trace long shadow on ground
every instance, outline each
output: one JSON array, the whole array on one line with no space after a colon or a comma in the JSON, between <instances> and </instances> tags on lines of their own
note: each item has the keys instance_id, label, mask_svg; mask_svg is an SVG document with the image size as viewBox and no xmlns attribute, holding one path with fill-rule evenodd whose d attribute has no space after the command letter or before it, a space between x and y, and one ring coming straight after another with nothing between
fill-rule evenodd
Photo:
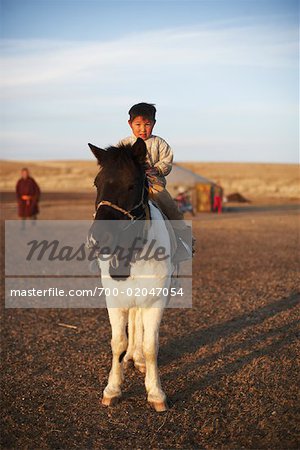
<instances>
[{"instance_id":1,"label":"long shadow on ground","mask_svg":"<svg viewBox=\"0 0 300 450\"><path fill-rule=\"evenodd\" d=\"M255 332L248 338L234 342L224 347L221 351L202 357L192 357L203 346L212 345L219 340L229 337L251 327L261 324L266 320L284 311L292 309L299 303L300 297L298 293L272 303L247 314L239 316L234 319L203 330L198 331L169 342L161 350L161 366L166 366L175 360L179 360L179 366L173 368L166 377L170 385L180 378L184 382L178 383L176 391L169 398L171 405L189 398L195 393L219 382L222 378L236 373L245 366L253 361L266 356L273 356L280 353L282 347L297 341L298 327L298 321L296 320L280 327L272 326L268 331L260 332ZM194 359L189 362L190 356ZM255 348L258 344L259 348Z\"/></svg>"},{"instance_id":2,"label":"long shadow on ground","mask_svg":"<svg viewBox=\"0 0 300 450\"><path fill-rule=\"evenodd\" d=\"M261 323L267 319L281 312L289 310L295 307L300 301L300 293L295 293L290 296L279 300L246 314L238 316L233 319L206 329L200 329L200 330L184 336L178 337L173 340L169 340L167 344L161 347L160 351L161 357L160 366L167 365L174 360L181 358L186 355L194 353L201 347L205 345L210 345L214 343L218 340L239 332L244 329Z\"/></svg>"}]
</instances>

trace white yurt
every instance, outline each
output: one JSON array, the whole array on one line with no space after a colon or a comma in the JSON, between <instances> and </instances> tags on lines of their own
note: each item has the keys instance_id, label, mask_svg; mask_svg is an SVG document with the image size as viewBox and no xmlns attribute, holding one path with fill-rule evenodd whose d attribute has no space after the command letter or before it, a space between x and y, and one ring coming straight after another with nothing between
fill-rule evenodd
<instances>
[{"instance_id":1,"label":"white yurt","mask_svg":"<svg viewBox=\"0 0 300 450\"><path fill-rule=\"evenodd\" d=\"M201 212L208 212L212 210L212 202L214 189L217 186L215 182L199 175L188 169L182 167L175 163L174 164L171 173L166 177L167 183L167 189L174 199L180 192L184 191L189 194L194 211Z\"/></svg>"}]
</instances>

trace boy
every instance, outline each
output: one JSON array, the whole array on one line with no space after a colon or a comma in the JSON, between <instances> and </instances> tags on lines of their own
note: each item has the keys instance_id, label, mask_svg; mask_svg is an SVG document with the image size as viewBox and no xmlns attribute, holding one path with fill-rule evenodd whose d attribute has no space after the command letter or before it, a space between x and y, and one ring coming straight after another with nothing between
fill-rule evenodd
<instances>
[{"instance_id":1,"label":"boy","mask_svg":"<svg viewBox=\"0 0 300 450\"><path fill-rule=\"evenodd\" d=\"M157 111L153 104L144 103L140 103L131 107L129 111L129 118L128 123L133 132L132 136L122 139L118 144L133 144L138 137L142 138L145 142L147 149L147 163L146 172L149 184L150 197L156 202L168 219L173 221L172 224L177 238L181 238L185 243L189 242L190 228L184 223L183 215L178 209L176 204L169 193L165 188L166 184L165 176L169 174L172 169L173 153L171 148L165 140L158 136L153 135L152 131L156 122L155 116ZM191 253L191 248L186 250Z\"/></svg>"}]
</instances>

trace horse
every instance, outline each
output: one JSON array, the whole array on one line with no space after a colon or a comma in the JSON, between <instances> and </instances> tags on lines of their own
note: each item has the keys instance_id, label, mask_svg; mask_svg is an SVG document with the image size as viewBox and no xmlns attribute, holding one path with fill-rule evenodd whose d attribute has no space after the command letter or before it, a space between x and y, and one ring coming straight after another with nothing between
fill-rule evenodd
<instances>
[{"instance_id":1,"label":"horse","mask_svg":"<svg viewBox=\"0 0 300 450\"><path fill-rule=\"evenodd\" d=\"M166 397L161 385L157 362L159 329L164 310L168 301L172 273L174 269L170 256L171 246L168 230L161 212L149 199L145 169L147 151L145 142L139 137L133 145L112 146L104 149L88 144L99 164L100 169L94 181L97 191L95 206L94 221L89 232L89 242L101 248L110 242L111 246L104 258L99 257L98 262L101 272L101 281L106 294L106 302L112 333L111 343L112 355L112 363L107 385L103 392L102 405L111 406L117 403L121 397L121 387L124 376L124 369L133 363L136 368L145 374L145 385L148 403L158 412L166 411L168 407ZM132 237L141 232L145 238L145 232L148 239L140 239L143 245L141 251L145 256L151 247L152 255L164 249L167 256L160 258L136 258L136 252L131 252L130 261L127 265L111 250L116 244L132 242ZM116 226L114 234L111 230L112 224Z\"/></svg>"}]
</instances>

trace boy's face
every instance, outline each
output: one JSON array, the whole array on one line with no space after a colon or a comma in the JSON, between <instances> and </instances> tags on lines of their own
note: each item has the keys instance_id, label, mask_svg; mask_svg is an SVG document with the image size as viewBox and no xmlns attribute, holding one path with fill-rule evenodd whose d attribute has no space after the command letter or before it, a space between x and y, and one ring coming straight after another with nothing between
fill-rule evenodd
<instances>
[{"instance_id":1,"label":"boy's face","mask_svg":"<svg viewBox=\"0 0 300 450\"><path fill-rule=\"evenodd\" d=\"M130 120L128 121L129 125L130 126L135 137L139 137L143 139L144 140L146 140L151 136L153 128L156 122L152 120L145 117L140 116L136 116L132 121Z\"/></svg>"}]
</instances>

